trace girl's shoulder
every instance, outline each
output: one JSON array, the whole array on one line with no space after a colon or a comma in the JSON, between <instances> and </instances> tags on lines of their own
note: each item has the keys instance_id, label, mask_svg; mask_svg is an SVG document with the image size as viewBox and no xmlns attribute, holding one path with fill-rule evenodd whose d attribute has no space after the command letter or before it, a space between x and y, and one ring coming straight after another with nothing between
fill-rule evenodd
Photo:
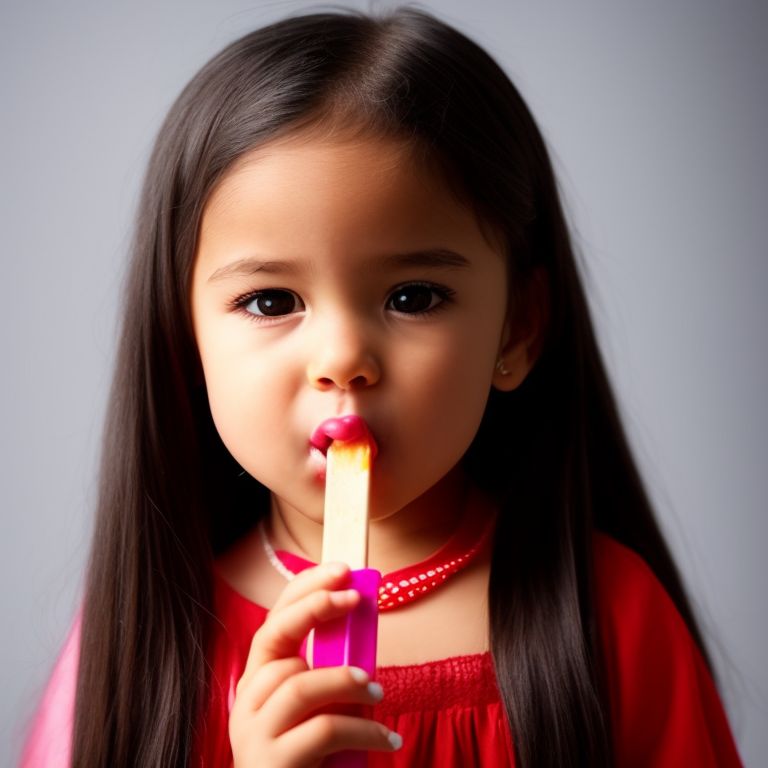
<instances>
[{"instance_id":1,"label":"girl's shoulder","mask_svg":"<svg viewBox=\"0 0 768 768\"><path fill-rule=\"evenodd\" d=\"M639 554L604 533L596 533L593 542L595 611L604 659L612 686L622 685L612 692L624 695L629 691L640 694L654 678L653 670L659 670L659 679L671 684L686 668L692 673L706 666L698 648L674 602L650 567Z\"/></svg>"},{"instance_id":2,"label":"girl's shoulder","mask_svg":"<svg viewBox=\"0 0 768 768\"><path fill-rule=\"evenodd\" d=\"M652 661L656 668L678 666L682 657L693 657L698 653L698 649L673 601L651 568L640 555L606 534L597 532L593 538L595 611L605 659L609 668L620 672L623 681L636 667L639 673L642 666Z\"/></svg>"},{"instance_id":3,"label":"girl's shoulder","mask_svg":"<svg viewBox=\"0 0 768 768\"><path fill-rule=\"evenodd\" d=\"M741 766L724 710L707 664L675 604L649 566L638 554L605 534L596 533L594 539L594 573L597 621L604 667L604 676L612 714L612 730L618 765L688 766Z\"/></svg>"},{"instance_id":4,"label":"girl's shoulder","mask_svg":"<svg viewBox=\"0 0 768 768\"><path fill-rule=\"evenodd\" d=\"M638 600L648 601L649 607L663 605L672 606L671 599L650 567L642 557L630 548L603 532L597 531L593 534L593 556L595 587L598 604L603 610L612 607L625 608L629 599L631 604L637 604Z\"/></svg>"},{"instance_id":5,"label":"girl's shoulder","mask_svg":"<svg viewBox=\"0 0 768 768\"><path fill-rule=\"evenodd\" d=\"M74 705L80 647L81 616L79 611L74 618L67 637L49 678L44 693L28 729L24 746L18 768L39 768L43 766L69 765L70 760L72 733L74 721Z\"/></svg>"}]
</instances>

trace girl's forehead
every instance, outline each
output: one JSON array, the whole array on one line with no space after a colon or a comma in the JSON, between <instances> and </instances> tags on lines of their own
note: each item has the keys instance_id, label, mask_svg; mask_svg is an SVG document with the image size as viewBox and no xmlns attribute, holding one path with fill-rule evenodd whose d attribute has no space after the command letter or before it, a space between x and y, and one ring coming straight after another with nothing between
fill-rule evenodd
<instances>
[{"instance_id":1,"label":"girl's forehead","mask_svg":"<svg viewBox=\"0 0 768 768\"><path fill-rule=\"evenodd\" d=\"M419 163L414 145L404 140L352 132L330 135L310 129L271 140L241 155L225 174L208 200L227 188L235 189L261 175L267 183L286 183L295 174L343 172L352 175L363 171L376 174L370 181L382 183L407 167L412 178L432 175L424 162Z\"/></svg>"},{"instance_id":2,"label":"girl's forehead","mask_svg":"<svg viewBox=\"0 0 768 768\"><path fill-rule=\"evenodd\" d=\"M304 229L322 220L350 226L355 219L366 220L369 224L379 216L388 216L392 227L418 220L456 216L465 208L455 197L438 173L419 160L413 146L403 141L370 136L310 136L302 135L283 138L258 147L244 154L224 176L208 198L203 217L203 229L214 222L240 215L251 215L267 226L270 219L276 221L301 215Z\"/></svg>"},{"instance_id":3,"label":"girl's forehead","mask_svg":"<svg viewBox=\"0 0 768 768\"><path fill-rule=\"evenodd\" d=\"M251 252L290 254L346 252L365 253L401 252L443 247L474 252L488 249L474 213L456 197L438 173L419 160L413 146L403 141L370 136L311 136L299 135L266 144L246 153L224 177L208 200L199 232L197 260L218 264L236 253L246 255Z\"/></svg>"}]
</instances>

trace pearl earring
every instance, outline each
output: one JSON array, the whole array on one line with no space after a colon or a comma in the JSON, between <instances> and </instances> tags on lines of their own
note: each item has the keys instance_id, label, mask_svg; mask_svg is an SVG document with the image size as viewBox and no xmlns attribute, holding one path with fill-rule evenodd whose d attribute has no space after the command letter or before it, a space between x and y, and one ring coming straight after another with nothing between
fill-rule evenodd
<instances>
[{"instance_id":1,"label":"pearl earring","mask_svg":"<svg viewBox=\"0 0 768 768\"><path fill-rule=\"evenodd\" d=\"M508 370L505 366L503 357L499 357L496 363L495 369L503 376L506 376L512 373L512 371Z\"/></svg>"}]
</instances>

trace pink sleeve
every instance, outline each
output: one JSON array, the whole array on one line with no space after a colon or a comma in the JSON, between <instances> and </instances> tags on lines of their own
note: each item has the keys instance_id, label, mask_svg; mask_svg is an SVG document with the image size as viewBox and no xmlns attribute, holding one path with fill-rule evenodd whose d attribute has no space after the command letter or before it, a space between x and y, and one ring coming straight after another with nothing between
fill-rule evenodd
<instances>
[{"instance_id":1,"label":"pink sleeve","mask_svg":"<svg viewBox=\"0 0 768 768\"><path fill-rule=\"evenodd\" d=\"M74 707L80 640L80 616L77 615L54 668L28 733L19 766L23 768L63 768L70 765L71 745L74 717Z\"/></svg>"}]
</instances>

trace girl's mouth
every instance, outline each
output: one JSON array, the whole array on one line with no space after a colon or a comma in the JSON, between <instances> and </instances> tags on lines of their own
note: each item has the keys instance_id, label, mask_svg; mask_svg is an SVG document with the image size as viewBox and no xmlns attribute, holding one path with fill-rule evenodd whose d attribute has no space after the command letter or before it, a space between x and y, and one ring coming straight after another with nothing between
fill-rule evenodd
<instances>
[{"instance_id":1,"label":"girl's mouth","mask_svg":"<svg viewBox=\"0 0 768 768\"><path fill-rule=\"evenodd\" d=\"M335 439L344 442L366 441L370 445L372 456L375 457L377 450L376 442L363 418L357 415L351 414L345 416L326 419L315 429L310 438L310 446L325 455L328 448Z\"/></svg>"}]
</instances>

